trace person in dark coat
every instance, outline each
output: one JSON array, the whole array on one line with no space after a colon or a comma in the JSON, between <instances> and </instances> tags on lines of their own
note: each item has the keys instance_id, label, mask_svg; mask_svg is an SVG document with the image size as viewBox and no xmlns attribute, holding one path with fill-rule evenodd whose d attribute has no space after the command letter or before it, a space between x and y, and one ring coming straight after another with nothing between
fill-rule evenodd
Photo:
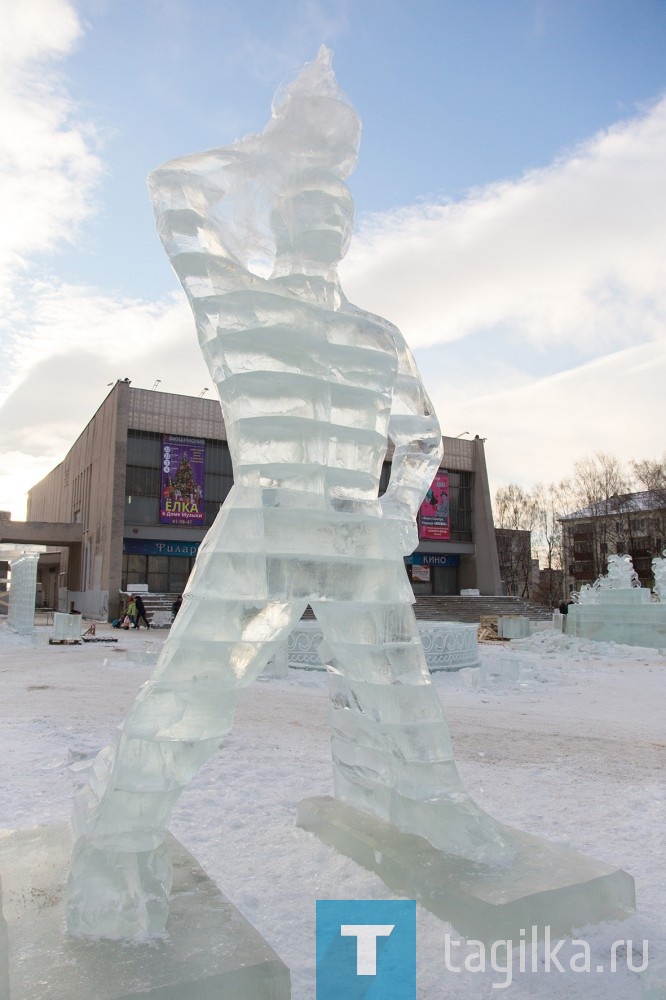
<instances>
[{"instance_id":1,"label":"person in dark coat","mask_svg":"<svg viewBox=\"0 0 666 1000\"><path fill-rule=\"evenodd\" d=\"M178 595L177 599L172 605L172 620L176 620L175 619L180 609L183 600L182 595Z\"/></svg>"},{"instance_id":2,"label":"person in dark coat","mask_svg":"<svg viewBox=\"0 0 666 1000\"><path fill-rule=\"evenodd\" d=\"M135 595L136 611L136 615L134 627L139 629L141 620L143 620L147 628L150 628L150 624L147 619L146 615L145 606L140 595Z\"/></svg>"}]
</instances>

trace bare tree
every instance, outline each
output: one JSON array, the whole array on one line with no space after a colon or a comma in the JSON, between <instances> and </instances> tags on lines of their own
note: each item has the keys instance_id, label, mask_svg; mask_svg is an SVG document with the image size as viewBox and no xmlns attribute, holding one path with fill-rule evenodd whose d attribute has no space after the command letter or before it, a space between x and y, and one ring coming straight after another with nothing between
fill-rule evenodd
<instances>
[{"instance_id":1,"label":"bare tree","mask_svg":"<svg viewBox=\"0 0 666 1000\"><path fill-rule=\"evenodd\" d=\"M495 495L494 513L498 554L501 575L508 593L517 596L525 597L529 596L532 566L531 531L537 519L537 508L534 497L515 483L498 489Z\"/></svg>"},{"instance_id":2,"label":"bare tree","mask_svg":"<svg viewBox=\"0 0 666 1000\"><path fill-rule=\"evenodd\" d=\"M666 495L666 453L661 461L646 459L631 462L632 471L637 484L645 491L663 491Z\"/></svg>"},{"instance_id":3,"label":"bare tree","mask_svg":"<svg viewBox=\"0 0 666 1000\"><path fill-rule=\"evenodd\" d=\"M579 573L583 572L587 580L594 580L605 572L608 555L625 547L622 538L623 530L618 513L622 499L630 490L630 481L628 473L615 456L599 452L574 463L573 476L562 482L559 487L567 514L578 514L573 531L568 529L566 516L564 520L564 550L565 570L576 561Z\"/></svg>"},{"instance_id":4,"label":"bare tree","mask_svg":"<svg viewBox=\"0 0 666 1000\"><path fill-rule=\"evenodd\" d=\"M573 475L569 483L569 489L581 508L605 505L613 498L630 491L630 479L626 470L615 456L600 451L593 455L575 462Z\"/></svg>"},{"instance_id":5,"label":"bare tree","mask_svg":"<svg viewBox=\"0 0 666 1000\"><path fill-rule=\"evenodd\" d=\"M666 545L666 452L661 460L644 459L630 462L636 484L650 495L644 499L643 506L644 517L635 518L636 538L634 545L640 564L641 576L652 585L651 563L653 558L662 554ZM650 570L646 572L645 563L650 564Z\"/></svg>"},{"instance_id":6,"label":"bare tree","mask_svg":"<svg viewBox=\"0 0 666 1000\"><path fill-rule=\"evenodd\" d=\"M540 602L549 607L554 607L559 604L563 596L563 580L562 576L563 560L563 535L561 518L564 512L563 496L561 490L553 484L538 484L535 488L533 496L536 510L535 525L535 546L541 568L538 598Z\"/></svg>"}]
</instances>

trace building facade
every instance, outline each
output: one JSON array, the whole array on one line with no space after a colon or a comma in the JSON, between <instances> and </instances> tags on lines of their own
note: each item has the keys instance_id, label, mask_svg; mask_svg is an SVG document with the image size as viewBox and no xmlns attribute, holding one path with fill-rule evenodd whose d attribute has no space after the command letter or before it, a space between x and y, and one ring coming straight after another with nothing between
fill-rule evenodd
<instances>
[{"instance_id":1,"label":"building facade","mask_svg":"<svg viewBox=\"0 0 666 1000\"><path fill-rule=\"evenodd\" d=\"M147 584L150 592L177 594L183 592L199 546L233 484L233 471L220 407L218 401L134 388L126 381L118 381L60 465L29 491L28 521L81 523L80 582L75 590L59 587L51 605L68 611L72 604L87 616L114 618L120 608L120 592L133 584ZM419 515L419 547L406 563L416 593L455 593L464 588L476 588L487 594L500 593L499 571L482 439L444 438L444 462ZM63 549L58 580L67 580L67 551ZM390 475L390 452L384 465L381 489L385 488Z\"/></svg>"},{"instance_id":2,"label":"building facade","mask_svg":"<svg viewBox=\"0 0 666 1000\"><path fill-rule=\"evenodd\" d=\"M569 514L562 518L565 577L565 594L578 589L584 584L590 584L606 573L608 556L629 554L642 585L651 589L654 583L652 572L652 559L662 554L666 543L666 490L659 489L613 496L590 507Z\"/></svg>"}]
</instances>

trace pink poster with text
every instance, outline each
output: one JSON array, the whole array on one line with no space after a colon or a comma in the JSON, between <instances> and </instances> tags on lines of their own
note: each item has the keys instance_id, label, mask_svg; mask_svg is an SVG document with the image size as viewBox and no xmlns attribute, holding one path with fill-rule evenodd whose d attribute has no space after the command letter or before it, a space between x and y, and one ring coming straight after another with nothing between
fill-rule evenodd
<instances>
[{"instance_id":1,"label":"pink poster with text","mask_svg":"<svg viewBox=\"0 0 666 1000\"><path fill-rule=\"evenodd\" d=\"M450 540L449 473L439 471L436 476L420 508L420 515L419 538L425 540Z\"/></svg>"}]
</instances>

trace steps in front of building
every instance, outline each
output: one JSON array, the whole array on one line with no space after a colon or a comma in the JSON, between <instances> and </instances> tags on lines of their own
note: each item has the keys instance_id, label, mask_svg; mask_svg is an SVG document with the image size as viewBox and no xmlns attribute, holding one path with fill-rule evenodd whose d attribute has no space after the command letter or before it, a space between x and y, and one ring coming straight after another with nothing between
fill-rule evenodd
<instances>
[{"instance_id":1,"label":"steps in front of building","mask_svg":"<svg viewBox=\"0 0 666 1000\"><path fill-rule=\"evenodd\" d=\"M418 595L414 607L417 620L454 621L478 623L483 615L521 615L533 621L549 621L552 617L552 611L548 608L533 603L517 597L507 596L480 596L476 597L460 596ZM149 622L157 611L170 614L172 605L179 594L149 593L142 596ZM309 605L302 618L309 621L315 617Z\"/></svg>"},{"instance_id":2,"label":"steps in front of building","mask_svg":"<svg viewBox=\"0 0 666 1000\"><path fill-rule=\"evenodd\" d=\"M521 615L533 621L551 621L553 612L548 608L517 597L507 596L458 596L418 595L414 607L417 620L454 621L478 623L483 615Z\"/></svg>"},{"instance_id":3,"label":"steps in front of building","mask_svg":"<svg viewBox=\"0 0 666 1000\"><path fill-rule=\"evenodd\" d=\"M553 612L547 608L517 597L507 596L485 596L473 597L426 595L417 595L414 607L416 619L428 621L453 621L479 623L482 616L489 615L521 615L533 621L551 621ZM314 615L309 605L301 618L312 621Z\"/></svg>"}]
</instances>

